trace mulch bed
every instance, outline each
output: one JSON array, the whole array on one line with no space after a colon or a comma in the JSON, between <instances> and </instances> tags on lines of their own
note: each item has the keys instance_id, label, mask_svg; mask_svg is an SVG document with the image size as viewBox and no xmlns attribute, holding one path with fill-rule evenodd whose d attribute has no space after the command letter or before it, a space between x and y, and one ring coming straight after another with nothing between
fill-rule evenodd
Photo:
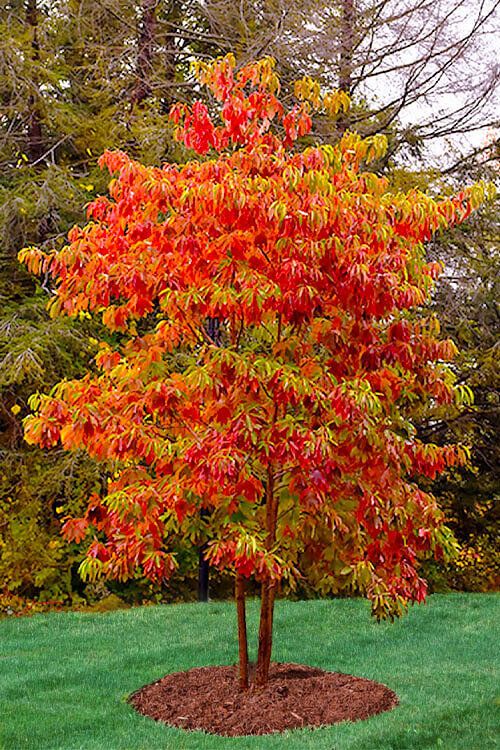
<instances>
[{"instance_id":1,"label":"mulch bed","mask_svg":"<svg viewBox=\"0 0 500 750\"><path fill-rule=\"evenodd\" d=\"M304 727L318 727L347 720L352 721L364 719L395 707L399 703L396 694L384 685L370 680L340 673L326 672L321 669L298 664L272 664L269 683L261 689L252 684L248 691L239 692L236 666L224 666L195 668L188 671L170 674L130 695L129 701L137 711L158 721L187 730L200 730L208 733L229 736L259 735Z\"/></svg>"}]
</instances>

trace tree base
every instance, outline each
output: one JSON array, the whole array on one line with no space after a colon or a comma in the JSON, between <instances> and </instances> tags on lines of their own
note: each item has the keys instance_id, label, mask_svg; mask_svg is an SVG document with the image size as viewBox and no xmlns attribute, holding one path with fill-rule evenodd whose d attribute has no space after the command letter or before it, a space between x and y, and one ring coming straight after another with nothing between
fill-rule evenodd
<instances>
[{"instance_id":1,"label":"tree base","mask_svg":"<svg viewBox=\"0 0 500 750\"><path fill-rule=\"evenodd\" d=\"M347 720L352 721L364 719L395 707L399 703L396 694L384 685L370 680L339 673L326 672L320 669L298 664L272 664L268 685L259 688L251 682L249 690L239 691L237 667L227 666L195 668L188 671L170 674L155 682L142 688L129 697L129 702L142 714L172 726L226 736L260 735L298 728L323 726Z\"/></svg>"}]
</instances>

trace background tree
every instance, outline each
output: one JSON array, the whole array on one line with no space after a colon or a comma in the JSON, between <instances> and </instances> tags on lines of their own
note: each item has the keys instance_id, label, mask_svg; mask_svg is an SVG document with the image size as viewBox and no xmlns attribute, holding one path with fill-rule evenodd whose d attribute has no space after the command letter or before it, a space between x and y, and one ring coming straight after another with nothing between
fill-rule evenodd
<instances>
[{"instance_id":1,"label":"background tree","mask_svg":"<svg viewBox=\"0 0 500 750\"><path fill-rule=\"evenodd\" d=\"M109 146L120 147L147 165L184 158L184 148L170 139L165 116L174 98L188 102L200 92L187 70L193 55L205 59L234 48L240 65L264 50L277 58L285 94L291 96L294 77L314 72L322 81L335 86L340 82L353 93L354 106L336 120L317 116L314 135L325 143L334 142L349 124L365 133L383 132L389 139L388 152L373 168L398 182L401 166L414 173L405 177L405 186L426 184L439 193L445 188L439 177L445 152L448 187L453 190L455 170L484 169L486 156L496 151L475 140L476 157L468 154L466 133L459 145L466 154L453 152L458 141L443 142L443 134L476 129L492 120L497 73L487 51L495 24L494 3L480 3L466 24L461 21L470 4L445 2L347 2L321 4L269 2L231 4L217 0L199 3L192 0L149 3L141 0L10 0L0 6L0 230L0 280L2 347L0 366L0 433L3 482L0 497L7 519L0 527L1 554L28 555L27 538L22 543L3 536L5 529L26 514L35 529L50 530L46 541L56 541L58 499L47 505L43 463L33 472L30 455L21 438L21 418L27 411L27 393L34 388L46 389L65 373L73 378L91 355L88 337L98 336L87 321L82 329L78 356L74 328L70 343L58 320L48 323L44 297L51 292L44 279L38 289L16 262L17 250L28 244L61 246L68 228L84 218L84 204L106 188L96 157ZM20 469L35 478L24 498L37 499L36 512L18 498ZM491 503L490 481L482 469L475 478L482 503ZM434 161L439 154L439 167L423 179L416 154ZM52 596L26 575L22 590ZM423 123L418 103L428 102L433 117ZM488 428L491 445L496 441L494 414ZM441 251L447 255L461 245L454 241ZM4 582L8 585L11 566L6 557ZM426 147L440 136L440 151ZM37 345L47 340L46 330L50 330L50 349ZM480 246L481 220L475 220ZM457 92L456 98L442 95L446 90ZM34 366L31 352L36 349L38 365ZM4 358L12 347L17 356ZM467 108L461 91L467 89ZM54 566L49 577L58 578ZM394 102L383 97L390 92Z\"/></svg>"},{"instance_id":2,"label":"background tree","mask_svg":"<svg viewBox=\"0 0 500 750\"><path fill-rule=\"evenodd\" d=\"M346 90L354 100L350 116L339 121L341 128L348 118L350 127L364 134L391 133L399 121L398 138L391 142L391 151L400 149L429 156L429 149L423 146L430 141L463 134L460 145L466 154L468 147L467 134L498 123L497 111L498 72L493 51L498 18L498 4L493 0L476 4L473 9L467 0L337 0L333 2L300 2L284 3L278 0L232 4L224 0L213 0L203 5L208 21L229 50L234 50L242 62L263 51L276 57L284 82L305 74L311 75L328 85ZM484 54L490 48L492 55Z\"/></svg>"},{"instance_id":3,"label":"background tree","mask_svg":"<svg viewBox=\"0 0 500 750\"><path fill-rule=\"evenodd\" d=\"M0 459L2 467L0 489L0 574L7 591L33 597L64 599L73 596L72 568L76 551L59 543L60 513L77 510L79 498L101 480L92 462L54 454L49 461L24 443L20 420L27 411L27 397L35 389L47 389L64 377L75 377L86 369L96 349L88 340L99 334L89 320L68 328L65 321L49 319L45 309L49 287L47 278L37 287L17 262L18 247L32 243L62 246L68 227L83 219L85 203L106 187L97 163L97 155L112 144L122 146L146 162L159 162L174 147L166 131L164 113L177 81L181 89L187 53L182 51L182 39L173 57L171 32L179 15L179 5L155 4L155 37L148 42L149 58L142 49L145 6L130 2L82 0L27 0L4 3L0 9L0 94L2 114L0 120L0 225L2 240L0 251ZM142 71L149 76L149 95L137 99L137 87Z\"/></svg>"},{"instance_id":4,"label":"background tree","mask_svg":"<svg viewBox=\"0 0 500 750\"><path fill-rule=\"evenodd\" d=\"M472 466L441 478L435 485L435 491L463 548L458 564L446 570L445 584L460 588L495 589L500 584L500 560L496 543L498 532L499 442L499 388L497 360L499 333L498 298L499 259L498 252L498 203L486 207L465 225L444 236L430 247L430 253L444 262L445 271L431 303L442 321L444 331L456 341L460 352L455 366L458 380L474 392L474 403L461 413L452 409L424 414L419 428L424 438L439 442L457 439L466 440L472 447ZM497 178L495 163L486 149L475 167L472 161L460 165L461 169L453 175L453 184L466 175L488 175L493 179Z\"/></svg>"},{"instance_id":5,"label":"background tree","mask_svg":"<svg viewBox=\"0 0 500 750\"><path fill-rule=\"evenodd\" d=\"M256 681L267 683L271 657L274 602L279 580L306 575L320 591L357 590L370 598L376 617L399 616L408 602L425 598L425 581L418 574L419 553L441 555L454 546L434 498L415 483L415 475L433 476L466 460L465 448L421 443L406 415L409 404L451 403L467 392L454 387L453 372L443 362L456 354L452 341L438 341L433 319L410 320L408 310L425 302L440 265L425 262L422 245L438 228L463 221L484 196L479 185L437 203L421 192L391 193L386 180L364 170L366 163L379 156L387 144L379 135L368 140L347 132L338 145L295 150L295 141L310 132L313 108L334 115L347 109L346 93L323 94L308 77L295 84L296 104L286 110L276 96L280 84L269 57L235 72L235 57L228 56L210 65L198 64L198 78L221 104L218 122L201 101L172 108L177 138L203 156L212 151L213 158L150 169L120 152L107 152L100 162L114 175L109 198L97 198L89 208L90 224L70 231L69 245L54 254L28 248L20 255L34 273L50 273L58 287L50 305L51 315L97 312L110 330L124 332L121 347L102 343L95 373L59 384L50 396L35 396L30 403L38 412L26 422L26 439L43 447L62 446L114 464L114 477L103 492L92 495L84 517L67 519L64 532L71 540L93 535L81 575L128 578L138 569L152 579L168 579L176 565L175 546L208 535L207 558L215 565L235 573L238 611L241 687L249 686L244 580L253 575L262 583ZM207 317L220 320L222 345L217 345L206 332ZM153 331L139 335L139 321L152 314L157 322ZM273 120L282 127L282 136L271 133ZM198 512L204 508L212 511L206 520Z\"/></svg>"}]
</instances>

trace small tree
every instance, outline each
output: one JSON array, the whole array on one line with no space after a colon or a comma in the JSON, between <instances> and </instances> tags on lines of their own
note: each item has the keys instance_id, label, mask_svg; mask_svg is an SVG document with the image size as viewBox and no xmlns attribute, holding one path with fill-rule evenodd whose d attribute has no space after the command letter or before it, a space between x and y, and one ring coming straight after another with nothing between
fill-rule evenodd
<instances>
[{"instance_id":1,"label":"small tree","mask_svg":"<svg viewBox=\"0 0 500 750\"><path fill-rule=\"evenodd\" d=\"M463 396L445 362L456 354L453 343L439 340L436 319L410 319L408 310L425 302L441 267L426 262L422 243L438 229L463 220L481 200L482 188L475 186L451 200L435 201L420 192L391 194L385 179L365 171L364 165L384 153L384 137L363 139L346 132L337 147L312 145L299 152L296 139L309 133L313 109L335 115L349 105L344 93L324 94L308 77L295 84L296 103L287 111L277 97L279 82L268 58L236 71L232 55L208 65L197 64L198 81L208 86L222 107L212 115L202 103L172 107L177 139L207 158L159 168L145 167L120 152L106 152L100 162L111 171L110 198L99 197L90 204L88 225L70 230L68 246L54 255L27 248L20 255L34 273L50 273L57 286L49 307L53 315L99 313L108 329L124 334L120 347L102 343L96 358L98 372L57 386L51 394L31 398L35 414L26 419L26 440L44 447L84 448L92 457L114 463L115 472L104 494L90 498L85 518L67 518L63 530L68 539L92 538L80 574L91 579L101 575L126 579L138 571L151 579L166 580L176 567L175 546L205 542L210 564L235 573L238 616L241 687L249 686L244 581L255 575L262 588L256 681L262 685L269 679L275 594L280 581L305 576L322 592L355 590L369 597L376 617L400 615L408 601L423 601L427 586L418 574L418 553L442 554L453 544L433 497L421 490L414 478L420 474L429 476L467 460L464 447L421 444L407 415L410 407L427 399L446 404ZM218 320L218 341L211 339L207 319ZM154 328L139 321L147 316L155 318Z\"/></svg>"}]
</instances>

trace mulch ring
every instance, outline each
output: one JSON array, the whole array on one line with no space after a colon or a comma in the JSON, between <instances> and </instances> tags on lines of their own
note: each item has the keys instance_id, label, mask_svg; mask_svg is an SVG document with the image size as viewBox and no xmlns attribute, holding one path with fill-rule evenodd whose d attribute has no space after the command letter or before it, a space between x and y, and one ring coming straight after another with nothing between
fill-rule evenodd
<instances>
[{"instance_id":1,"label":"mulch ring","mask_svg":"<svg viewBox=\"0 0 500 750\"><path fill-rule=\"evenodd\" d=\"M352 721L364 719L395 707L399 703L396 694L384 685L370 680L340 673L326 672L321 669L298 664L272 664L269 683L264 687L251 686L249 690L241 692L238 687L236 666L219 666L196 668L168 675L157 681L140 689L128 698L137 711L158 721L187 730L198 730L213 734L229 736L259 735L304 727L318 727L347 720Z\"/></svg>"}]
</instances>

